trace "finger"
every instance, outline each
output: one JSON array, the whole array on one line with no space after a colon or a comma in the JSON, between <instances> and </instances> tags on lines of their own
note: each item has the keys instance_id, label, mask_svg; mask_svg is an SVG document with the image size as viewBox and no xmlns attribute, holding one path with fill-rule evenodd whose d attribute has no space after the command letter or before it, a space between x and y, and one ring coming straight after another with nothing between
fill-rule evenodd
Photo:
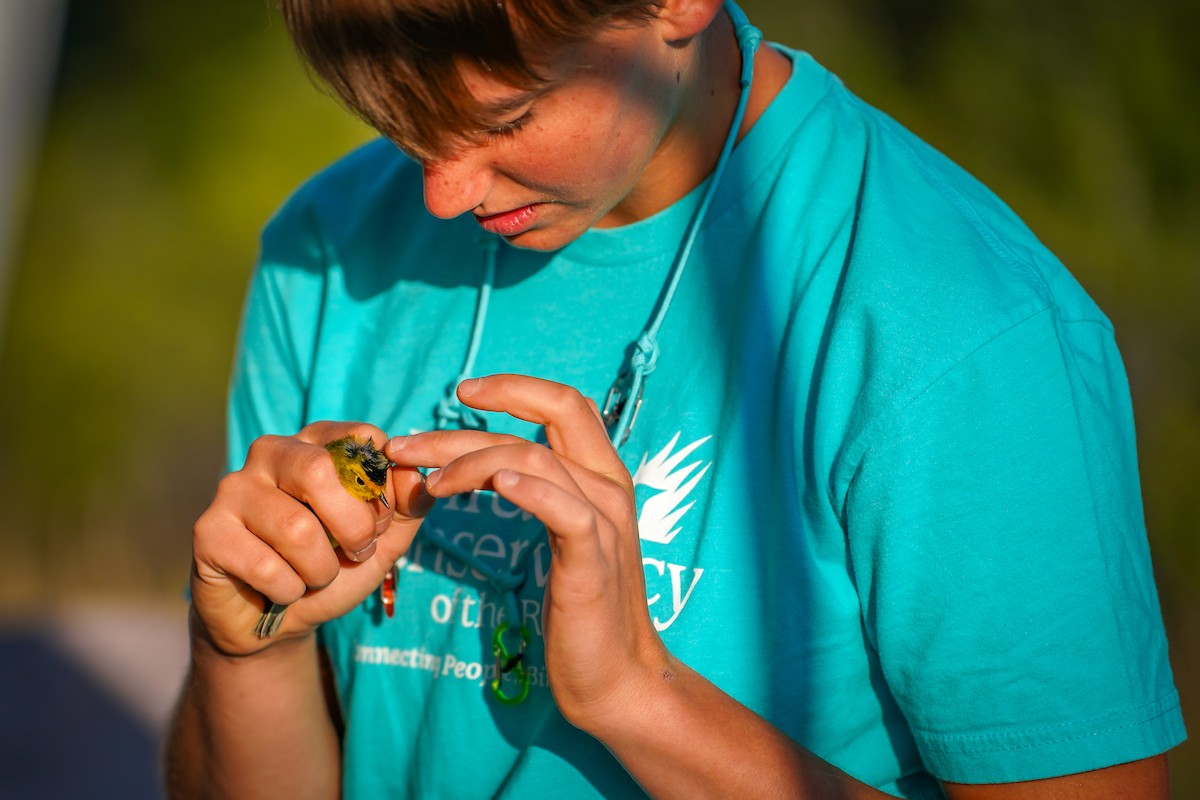
<instances>
[{"instance_id":1,"label":"finger","mask_svg":"<svg viewBox=\"0 0 1200 800\"><path fill-rule=\"evenodd\" d=\"M340 544L351 558L363 559L370 556L370 546L376 537L377 521L389 514L379 501L364 502L351 495L341 483L331 455L321 444L296 437L276 437L266 436L257 440L251 445L244 471L280 489L311 508L333 539ZM307 438L314 438L311 431L317 426L311 426L304 431ZM341 430L347 429L343 423Z\"/></svg>"},{"instance_id":2,"label":"finger","mask_svg":"<svg viewBox=\"0 0 1200 800\"><path fill-rule=\"evenodd\" d=\"M529 444L528 440L516 436L475 430L441 430L394 437L384 447L385 454L397 466L416 468L440 468L455 459L476 451L496 446Z\"/></svg>"},{"instance_id":3,"label":"finger","mask_svg":"<svg viewBox=\"0 0 1200 800\"><path fill-rule=\"evenodd\" d=\"M545 447L527 443L490 447L468 453L452 461L445 466L429 475L426 480L428 491L436 497L444 497L480 489L489 489L494 475L503 470L509 469L540 476L581 499L585 499L584 493L561 458Z\"/></svg>"},{"instance_id":4,"label":"finger","mask_svg":"<svg viewBox=\"0 0 1200 800\"><path fill-rule=\"evenodd\" d=\"M501 374L464 381L458 386L458 396L465 404L481 410L505 412L514 417L544 426L551 449L564 455L583 466L623 483L628 481L628 473L612 445L594 404L570 386L527 376L511 374Z\"/></svg>"},{"instance_id":5,"label":"finger","mask_svg":"<svg viewBox=\"0 0 1200 800\"><path fill-rule=\"evenodd\" d=\"M236 587L249 586L275 603L290 603L302 597L307 588L306 583L284 558L267 543L249 532L239 520L224 515L205 513L196 524L194 535L194 561L196 578L204 585L218 589L231 583Z\"/></svg>"},{"instance_id":6,"label":"finger","mask_svg":"<svg viewBox=\"0 0 1200 800\"><path fill-rule=\"evenodd\" d=\"M338 558L324 526L313 510L285 493L277 490L255 498L255 502L244 511L242 521L249 532L265 543L288 564L309 588L321 588L332 582L337 575L340 567ZM362 559L347 554L353 561Z\"/></svg>"},{"instance_id":7,"label":"finger","mask_svg":"<svg viewBox=\"0 0 1200 800\"><path fill-rule=\"evenodd\" d=\"M550 535L556 561L566 570L586 568L603 558L603 541L599 531L604 521L594 506L558 483L540 476L504 469L494 475L492 482L495 491L514 504L530 512L542 522Z\"/></svg>"},{"instance_id":8,"label":"finger","mask_svg":"<svg viewBox=\"0 0 1200 800\"><path fill-rule=\"evenodd\" d=\"M376 447L381 447L387 440L388 436L379 428L368 423L323 420L308 424L294 437L310 444L318 444L322 446L330 442L349 435L361 440L371 440Z\"/></svg>"},{"instance_id":9,"label":"finger","mask_svg":"<svg viewBox=\"0 0 1200 800\"><path fill-rule=\"evenodd\" d=\"M487 488L485 479L500 468L509 467L541 475L543 469L565 469L573 481L587 493L602 492L613 487L613 482L540 445L529 442L519 437L468 430L449 430L422 433L392 438L385 451L396 464L437 469L429 474L438 482L444 479L444 468L462 459L496 449L475 472L476 478L455 482L454 486L466 486L462 491L469 491L476 488ZM540 467L527 459L544 457L557 459L557 464ZM446 487L451 484L442 484L435 496L444 497L450 494ZM513 458L511 462L503 462L508 458Z\"/></svg>"},{"instance_id":10,"label":"finger","mask_svg":"<svg viewBox=\"0 0 1200 800\"><path fill-rule=\"evenodd\" d=\"M423 519L433 506L435 499L426 491L425 478L416 468L416 464L409 466L395 466L390 470L389 489L392 499L390 513L381 516L376 522L376 534L382 534L393 522L407 522Z\"/></svg>"}]
</instances>

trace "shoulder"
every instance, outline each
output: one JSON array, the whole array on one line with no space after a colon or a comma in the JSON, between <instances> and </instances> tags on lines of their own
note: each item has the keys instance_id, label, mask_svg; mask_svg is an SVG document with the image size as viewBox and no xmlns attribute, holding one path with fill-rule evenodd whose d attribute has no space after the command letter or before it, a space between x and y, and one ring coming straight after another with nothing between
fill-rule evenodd
<instances>
[{"instance_id":1,"label":"shoulder","mask_svg":"<svg viewBox=\"0 0 1200 800\"><path fill-rule=\"evenodd\" d=\"M419 166L387 139L376 138L351 151L318 172L302 184L295 196L308 197L331 194L343 194L386 191L398 179L407 181L419 177Z\"/></svg>"},{"instance_id":2,"label":"shoulder","mask_svg":"<svg viewBox=\"0 0 1200 800\"><path fill-rule=\"evenodd\" d=\"M814 268L813 257L827 257L852 293L843 297L873 304L883 301L890 311L903 310L896 300L908 298L935 305L940 298L956 308L963 292L995 297L996 303L1026 307L1022 314L1058 305L1070 316L1101 317L1063 265L1013 209L974 176L883 111L862 99L806 53L780 48L793 64L792 76L745 142L739 191L745 196L762 198L764 214L780 223L766 228L783 238L780 247L793 247L801 261L789 260L802 271Z\"/></svg>"},{"instance_id":3,"label":"shoulder","mask_svg":"<svg viewBox=\"0 0 1200 800\"><path fill-rule=\"evenodd\" d=\"M997 367L986 376L993 390L1003 396L1037 358L1092 363L1091 350L1112 348L1111 324L1067 268L1013 209L974 176L885 113L861 99L806 55L793 53L794 80L809 87L781 93L779 109L770 109L763 118L787 135L777 140L763 213L769 218L758 229L772 232L771 284L796 287L785 301L804 312L802 323L815 339L816 403L837 406L841 437L853 440L891 419L938 382L984 352ZM1021 328L1044 330L1051 340L1019 335ZM856 447L841 450L853 469Z\"/></svg>"},{"instance_id":4,"label":"shoulder","mask_svg":"<svg viewBox=\"0 0 1200 800\"><path fill-rule=\"evenodd\" d=\"M1023 320L1048 310L1065 321L1089 321L1108 327L1107 319L1065 265L1011 207L979 179L890 116L852 93L839 80L831 79L802 129L801 146L792 150L790 168L815 170L815 205L824 209L829 232L842 235L844 272L840 302L857 304L856 311L889 329L889 340L906 342L919 335L928 344L940 342L950 358L961 357ZM811 62L806 69L824 72Z\"/></svg>"},{"instance_id":5,"label":"shoulder","mask_svg":"<svg viewBox=\"0 0 1200 800\"><path fill-rule=\"evenodd\" d=\"M413 206L422 207L420 167L388 140L380 138L371 141L350 152L304 181L286 200L270 221L272 225L306 223L333 230L357 220L372 219L380 213L401 213Z\"/></svg>"}]
</instances>

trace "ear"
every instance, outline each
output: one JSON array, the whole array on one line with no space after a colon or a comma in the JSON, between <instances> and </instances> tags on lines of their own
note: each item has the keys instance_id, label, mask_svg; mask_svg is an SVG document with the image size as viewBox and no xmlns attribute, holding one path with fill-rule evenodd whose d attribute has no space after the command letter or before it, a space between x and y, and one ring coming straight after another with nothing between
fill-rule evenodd
<instances>
[{"instance_id":1,"label":"ear","mask_svg":"<svg viewBox=\"0 0 1200 800\"><path fill-rule=\"evenodd\" d=\"M656 20L660 28L664 40L672 44L680 44L702 33L713 21L722 10L724 0L663 0Z\"/></svg>"}]
</instances>

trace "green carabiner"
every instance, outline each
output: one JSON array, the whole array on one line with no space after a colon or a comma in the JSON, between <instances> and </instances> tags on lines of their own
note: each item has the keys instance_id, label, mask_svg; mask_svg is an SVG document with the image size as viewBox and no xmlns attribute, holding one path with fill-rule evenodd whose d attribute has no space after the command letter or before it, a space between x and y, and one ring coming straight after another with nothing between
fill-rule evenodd
<instances>
[{"instance_id":1,"label":"green carabiner","mask_svg":"<svg viewBox=\"0 0 1200 800\"><path fill-rule=\"evenodd\" d=\"M510 625L505 620L496 628L493 637L493 651L496 661L496 673L491 685L493 693L498 700L509 705L516 705L525 700L528 695L530 687L530 678L524 662L524 657L531 638L528 628L523 624L519 629L521 640L517 654L510 653L504 641L504 634ZM504 677L510 675L518 683L519 689L515 695L508 695L503 688Z\"/></svg>"}]
</instances>

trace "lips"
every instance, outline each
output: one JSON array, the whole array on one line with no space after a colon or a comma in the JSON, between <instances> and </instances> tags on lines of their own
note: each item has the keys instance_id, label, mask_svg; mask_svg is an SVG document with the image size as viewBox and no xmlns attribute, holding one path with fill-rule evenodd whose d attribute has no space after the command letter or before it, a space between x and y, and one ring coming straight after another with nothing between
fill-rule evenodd
<instances>
[{"instance_id":1,"label":"lips","mask_svg":"<svg viewBox=\"0 0 1200 800\"><path fill-rule=\"evenodd\" d=\"M476 221L483 229L491 233L508 237L515 236L529 229L533 224L537 215L537 203L519 207L491 215L475 215Z\"/></svg>"}]
</instances>

